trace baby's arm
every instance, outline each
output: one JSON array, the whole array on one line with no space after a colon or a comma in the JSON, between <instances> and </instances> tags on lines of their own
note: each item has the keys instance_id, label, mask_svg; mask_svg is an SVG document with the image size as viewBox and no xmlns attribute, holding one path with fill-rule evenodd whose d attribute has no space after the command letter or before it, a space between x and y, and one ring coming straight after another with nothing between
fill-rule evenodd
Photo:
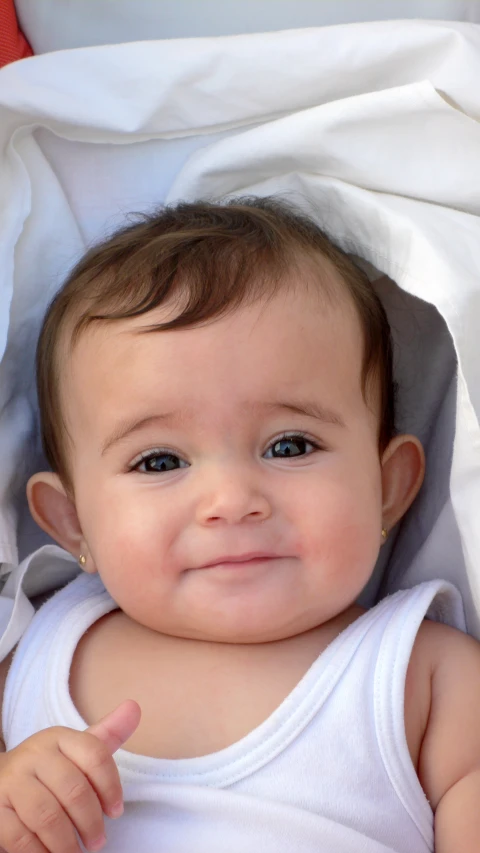
<instances>
[{"instance_id":1,"label":"baby's arm","mask_svg":"<svg viewBox=\"0 0 480 853\"><path fill-rule=\"evenodd\" d=\"M440 624L425 622L418 636L419 645L418 650L428 665L431 675L431 704L428 722L420 753L418 772L421 783L435 813L435 853L477 853L480 849L480 644L470 637Z\"/></svg>"}]
</instances>

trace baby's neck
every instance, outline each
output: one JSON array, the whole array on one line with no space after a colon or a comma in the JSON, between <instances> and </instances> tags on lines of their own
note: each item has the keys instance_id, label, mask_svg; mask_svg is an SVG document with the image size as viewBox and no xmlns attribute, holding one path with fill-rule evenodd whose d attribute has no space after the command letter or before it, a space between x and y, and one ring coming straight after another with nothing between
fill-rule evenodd
<instances>
[{"instance_id":1,"label":"baby's neck","mask_svg":"<svg viewBox=\"0 0 480 853\"><path fill-rule=\"evenodd\" d=\"M254 644L231 644L181 638L159 634L135 622L118 610L100 619L82 638L75 652L70 679L70 692L78 710L87 724L92 724L127 697L138 701L143 711L140 726L125 746L128 751L164 758L188 758L215 752L239 740L267 719L293 689L320 654L344 628L365 611L354 606L330 622L293 637L273 642Z\"/></svg>"},{"instance_id":2,"label":"baby's neck","mask_svg":"<svg viewBox=\"0 0 480 853\"><path fill-rule=\"evenodd\" d=\"M163 651L169 648L186 657L193 655L200 660L203 658L208 660L211 656L219 658L248 658L254 653L268 657L274 649L280 654L288 648L296 648L309 647L312 643L316 648L324 642L324 648L347 626L365 612L364 608L353 605L324 624L322 623L306 631L272 641L252 642L226 642L215 639L187 637L158 632L137 622L120 610L116 611L118 623L123 625L123 630L130 632L132 641L144 643L156 649L160 643Z\"/></svg>"}]
</instances>

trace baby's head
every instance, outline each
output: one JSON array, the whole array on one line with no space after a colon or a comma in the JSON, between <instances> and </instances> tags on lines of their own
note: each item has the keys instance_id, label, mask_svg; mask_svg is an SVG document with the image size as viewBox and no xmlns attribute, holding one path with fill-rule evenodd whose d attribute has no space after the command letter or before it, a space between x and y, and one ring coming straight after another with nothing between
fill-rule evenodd
<instances>
[{"instance_id":1,"label":"baby's head","mask_svg":"<svg viewBox=\"0 0 480 853\"><path fill-rule=\"evenodd\" d=\"M278 201L245 199L226 204L180 204L117 233L83 257L47 312L36 357L44 448L52 471L36 474L28 484L29 507L38 524L74 556L85 555L85 572L97 572L121 609L135 621L164 634L215 641L253 643L282 639L307 631L339 614L354 602L371 575L385 530L390 530L408 509L420 487L424 469L423 450L415 437L395 434L390 332L385 313L366 276L307 218Z\"/></svg>"}]
</instances>

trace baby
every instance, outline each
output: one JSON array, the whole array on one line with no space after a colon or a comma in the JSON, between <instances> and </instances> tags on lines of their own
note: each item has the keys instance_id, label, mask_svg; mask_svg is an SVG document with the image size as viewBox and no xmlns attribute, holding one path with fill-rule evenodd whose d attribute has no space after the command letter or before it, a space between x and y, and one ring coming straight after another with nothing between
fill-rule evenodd
<instances>
[{"instance_id":1,"label":"baby","mask_svg":"<svg viewBox=\"0 0 480 853\"><path fill-rule=\"evenodd\" d=\"M37 363L43 442L52 472L37 473L28 484L29 507L37 523L79 562L83 572L39 609L17 648L1 666L4 750L0 755L0 846L9 853L73 853L83 848L128 853L294 853L477 853L480 849L480 651L477 642L453 628L424 618L455 603L456 591L440 580L392 595L367 612L355 604L372 573L382 543L413 502L424 477L424 454L417 437L395 433L391 343L386 315L366 276L306 216L273 199L239 199L227 204L180 204L125 228L86 254L50 307L40 336Z\"/></svg>"}]
</instances>

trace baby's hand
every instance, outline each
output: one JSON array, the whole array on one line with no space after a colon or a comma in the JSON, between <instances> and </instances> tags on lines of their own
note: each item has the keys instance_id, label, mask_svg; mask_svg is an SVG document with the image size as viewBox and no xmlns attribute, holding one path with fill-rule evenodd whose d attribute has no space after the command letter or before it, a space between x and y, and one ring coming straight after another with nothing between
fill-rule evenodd
<instances>
[{"instance_id":1,"label":"baby's hand","mask_svg":"<svg viewBox=\"0 0 480 853\"><path fill-rule=\"evenodd\" d=\"M112 755L133 733L140 721L140 707L132 700L126 700L96 724L81 732L64 727L52 727L36 733L10 751L0 754L0 847L7 853L81 853L75 829L88 851L100 850L105 841L103 813L116 818L122 811L123 795L118 771Z\"/></svg>"}]
</instances>

